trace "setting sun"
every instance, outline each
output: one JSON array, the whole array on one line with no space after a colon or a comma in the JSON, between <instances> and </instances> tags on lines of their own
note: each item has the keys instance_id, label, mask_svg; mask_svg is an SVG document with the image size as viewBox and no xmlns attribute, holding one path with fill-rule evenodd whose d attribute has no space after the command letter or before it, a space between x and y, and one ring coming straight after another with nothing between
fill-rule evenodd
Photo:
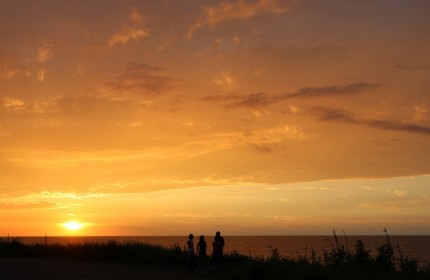
<instances>
[{"instance_id":1,"label":"setting sun","mask_svg":"<svg viewBox=\"0 0 430 280\"><path fill-rule=\"evenodd\" d=\"M83 226L84 225L80 223L75 221L69 221L71 222L67 222L63 224L62 224L64 228L65 228L71 231L75 231L80 230Z\"/></svg>"}]
</instances>

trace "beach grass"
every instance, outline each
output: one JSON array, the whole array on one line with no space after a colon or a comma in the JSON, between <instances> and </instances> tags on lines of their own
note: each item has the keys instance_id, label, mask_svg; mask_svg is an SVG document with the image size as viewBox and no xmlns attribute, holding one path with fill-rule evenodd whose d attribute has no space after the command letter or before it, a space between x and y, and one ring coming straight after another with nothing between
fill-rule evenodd
<instances>
[{"instance_id":1,"label":"beach grass","mask_svg":"<svg viewBox=\"0 0 430 280\"><path fill-rule=\"evenodd\" d=\"M334 231L330 250L323 251L319 256L312 250L311 256L301 256L294 258L285 258L280 256L277 248L271 248L271 255L267 257L254 257L242 255L236 252L225 253L223 259L222 266L212 266L210 256L202 258L197 258L197 264L194 270L188 273L207 279L303 279L358 279L409 279L426 280L430 279L430 265L419 266L418 260L408 258L403 256L400 249L393 246L387 233L385 242L378 247L376 252L372 255L361 240L356 241L353 249L349 248L345 235L345 242L341 242ZM64 244L26 244L16 239L0 240L0 257L17 258L55 259L103 263L116 263L139 267L167 268L182 272L189 270L186 250L176 243L168 248L161 246L138 242L119 242L112 240L105 242L91 242Z\"/></svg>"}]
</instances>

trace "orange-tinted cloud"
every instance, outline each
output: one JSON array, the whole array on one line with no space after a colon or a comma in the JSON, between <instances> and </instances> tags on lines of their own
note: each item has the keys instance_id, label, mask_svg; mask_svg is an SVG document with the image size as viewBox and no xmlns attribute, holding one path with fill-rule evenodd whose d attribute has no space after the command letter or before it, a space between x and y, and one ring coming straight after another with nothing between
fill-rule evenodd
<instances>
[{"instance_id":1,"label":"orange-tinted cloud","mask_svg":"<svg viewBox=\"0 0 430 280\"><path fill-rule=\"evenodd\" d=\"M144 19L136 8L132 8L129 16L130 24L122 24L121 30L112 35L109 39L109 46L114 46L118 44L122 44L125 45L129 43L129 42L133 40L137 41L150 35L150 29L146 27L142 26Z\"/></svg>"},{"instance_id":2,"label":"orange-tinted cloud","mask_svg":"<svg viewBox=\"0 0 430 280\"><path fill-rule=\"evenodd\" d=\"M39 82L43 82L45 80L46 76L46 70L44 69L39 69L37 72L37 79Z\"/></svg>"},{"instance_id":3,"label":"orange-tinted cloud","mask_svg":"<svg viewBox=\"0 0 430 280\"><path fill-rule=\"evenodd\" d=\"M0 71L0 79L10 79L14 77L18 74L20 70L16 68L9 68L4 66Z\"/></svg>"},{"instance_id":4,"label":"orange-tinted cloud","mask_svg":"<svg viewBox=\"0 0 430 280\"><path fill-rule=\"evenodd\" d=\"M136 8L131 8L131 12L129 17L132 22L138 24L142 24L144 20L143 16L142 16Z\"/></svg>"},{"instance_id":5,"label":"orange-tinted cloud","mask_svg":"<svg viewBox=\"0 0 430 280\"><path fill-rule=\"evenodd\" d=\"M0 203L0 211L5 210L14 210L33 209L41 209L57 207L59 206L54 203L52 203L40 201L35 201L37 202L17 203Z\"/></svg>"},{"instance_id":6,"label":"orange-tinted cloud","mask_svg":"<svg viewBox=\"0 0 430 280\"><path fill-rule=\"evenodd\" d=\"M164 75L161 72L162 68L154 67L149 65L137 63L130 63L127 67L123 74L118 77L115 81L110 82L106 83L115 91L123 94L126 93L133 93L139 95L150 95L157 94L161 93L168 88L174 83L174 79Z\"/></svg>"},{"instance_id":7,"label":"orange-tinted cloud","mask_svg":"<svg viewBox=\"0 0 430 280\"><path fill-rule=\"evenodd\" d=\"M10 110L15 110L23 108L25 105L25 103L21 100L16 98L6 97L1 97L0 95L0 111L3 107L3 109Z\"/></svg>"},{"instance_id":8,"label":"orange-tinted cloud","mask_svg":"<svg viewBox=\"0 0 430 280\"><path fill-rule=\"evenodd\" d=\"M256 1L239 0L235 1L225 1L213 6L202 6L202 16L189 28L188 37L192 37L194 33L204 26L207 26L212 29L222 22L238 19L243 20L262 14L277 15L287 12L290 8L293 1L289 0L285 1L271 0L260 0Z\"/></svg>"},{"instance_id":9,"label":"orange-tinted cloud","mask_svg":"<svg viewBox=\"0 0 430 280\"><path fill-rule=\"evenodd\" d=\"M430 135L430 126L418 125L418 124L402 122L398 122L390 120L376 119L372 119L358 118L349 112L344 110L339 109L319 107L315 107L313 110L321 121L331 121L365 125L373 128L385 130L400 131L421 134L426 135Z\"/></svg>"},{"instance_id":10,"label":"orange-tinted cloud","mask_svg":"<svg viewBox=\"0 0 430 280\"><path fill-rule=\"evenodd\" d=\"M430 63L422 63L420 64L397 64L396 63L395 68L406 70L415 71L426 71L430 70Z\"/></svg>"},{"instance_id":11,"label":"orange-tinted cloud","mask_svg":"<svg viewBox=\"0 0 430 280\"><path fill-rule=\"evenodd\" d=\"M148 29L137 27L122 26L121 30L118 32L112 35L109 40L109 46L114 46L118 44L127 44L130 40L134 40L139 41L139 39L149 36L149 29Z\"/></svg>"},{"instance_id":12,"label":"orange-tinted cloud","mask_svg":"<svg viewBox=\"0 0 430 280\"><path fill-rule=\"evenodd\" d=\"M243 106L250 107L260 107L290 99L301 99L318 98L336 96L348 95L360 93L364 93L379 87L379 84L362 82L352 84L321 87L307 87L301 88L294 92L275 95L271 95L265 92L246 95L211 96L204 97L203 100L214 101L229 102L226 107L239 107Z\"/></svg>"},{"instance_id":13,"label":"orange-tinted cloud","mask_svg":"<svg viewBox=\"0 0 430 280\"><path fill-rule=\"evenodd\" d=\"M42 46L38 47L37 55L38 57L38 61L41 63L45 62L51 59L53 55L53 51L52 50L53 46L52 44L44 43Z\"/></svg>"}]
</instances>

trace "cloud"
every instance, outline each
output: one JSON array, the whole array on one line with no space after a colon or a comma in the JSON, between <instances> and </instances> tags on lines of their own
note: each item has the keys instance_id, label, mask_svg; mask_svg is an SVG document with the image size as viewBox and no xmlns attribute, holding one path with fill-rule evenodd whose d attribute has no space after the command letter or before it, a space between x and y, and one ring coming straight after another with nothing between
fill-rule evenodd
<instances>
[{"instance_id":1,"label":"cloud","mask_svg":"<svg viewBox=\"0 0 430 280\"><path fill-rule=\"evenodd\" d=\"M265 153L270 153L275 149L281 147L288 141L303 141L309 139L312 135L307 134L299 127L288 125L283 126L275 127L267 129L254 131L255 132L249 132L244 135L242 139L245 144L253 150L258 152Z\"/></svg>"},{"instance_id":2,"label":"cloud","mask_svg":"<svg viewBox=\"0 0 430 280\"><path fill-rule=\"evenodd\" d=\"M14 98L6 97L0 97L0 107L4 108L8 110L17 110L21 109L25 107L25 103L22 100Z\"/></svg>"},{"instance_id":3,"label":"cloud","mask_svg":"<svg viewBox=\"0 0 430 280\"><path fill-rule=\"evenodd\" d=\"M395 190L393 191L396 196L399 197L403 197L405 195L406 191L402 190Z\"/></svg>"},{"instance_id":4,"label":"cloud","mask_svg":"<svg viewBox=\"0 0 430 280\"><path fill-rule=\"evenodd\" d=\"M54 202L47 201L40 196L36 197L28 195L18 196L10 196L4 194L0 196L0 210L10 210L33 209L39 209L54 208L59 206Z\"/></svg>"},{"instance_id":5,"label":"cloud","mask_svg":"<svg viewBox=\"0 0 430 280\"><path fill-rule=\"evenodd\" d=\"M46 70L44 69L39 69L37 72L37 79L39 82L43 82L45 80L46 76Z\"/></svg>"},{"instance_id":6,"label":"cloud","mask_svg":"<svg viewBox=\"0 0 430 280\"><path fill-rule=\"evenodd\" d=\"M52 203L40 201L39 202L19 203L0 203L0 210L12 210L31 209L39 209L54 208L58 206L54 203Z\"/></svg>"},{"instance_id":7,"label":"cloud","mask_svg":"<svg viewBox=\"0 0 430 280\"><path fill-rule=\"evenodd\" d=\"M423 103L421 104L412 106L413 114L413 118L412 116L411 122L419 122L423 121L427 119L427 116L430 109L428 108L430 107Z\"/></svg>"},{"instance_id":8,"label":"cloud","mask_svg":"<svg viewBox=\"0 0 430 280\"><path fill-rule=\"evenodd\" d=\"M37 56L38 54L38 61L41 63L45 62L51 59L53 55L53 54L52 50L53 46L52 44L44 43L42 46L38 47Z\"/></svg>"},{"instance_id":9,"label":"cloud","mask_svg":"<svg viewBox=\"0 0 430 280\"><path fill-rule=\"evenodd\" d=\"M229 91L231 89L235 82L233 77L223 72L221 72L220 75L220 77L213 79L212 82L214 83L222 89L225 93Z\"/></svg>"},{"instance_id":10,"label":"cloud","mask_svg":"<svg viewBox=\"0 0 430 280\"><path fill-rule=\"evenodd\" d=\"M101 193L82 193L60 192L56 192L45 191L37 193L31 193L20 195L15 196L9 195L0 195L0 210L9 210L32 209L63 208L67 208L71 204L76 205L76 200L80 200L89 199L108 196L107 194Z\"/></svg>"},{"instance_id":11,"label":"cloud","mask_svg":"<svg viewBox=\"0 0 430 280\"><path fill-rule=\"evenodd\" d=\"M139 39L143 38L149 35L149 29L145 28L125 26L122 26L121 30L118 32L112 35L109 40L109 46L114 46L117 44L127 44L130 40L134 40L139 41Z\"/></svg>"},{"instance_id":12,"label":"cloud","mask_svg":"<svg viewBox=\"0 0 430 280\"><path fill-rule=\"evenodd\" d=\"M296 92L276 95L271 95L267 93L254 93L247 95L214 96L208 96L203 98L204 100L211 101L227 101L231 102L226 107L257 107L264 106L290 99L304 99L328 97L342 95L349 95L372 90L379 87L379 84L362 82L361 83L357 83L345 85L341 85L322 87L306 87L298 89Z\"/></svg>"},{"instance_id":13,"label":"cloud","mask_svg":"<svg viewBox=\"0 0 430 280\"><path fill-rule=\"evenodd\" d=\"M14 77L18 74L20 70L18 69L11 69L4 66L0 69L0 79L10 79Z\"/></svg>"},{"instance_id":14,"label":"cloud","mask_svg":"<svg viewBox=\"0 0 430 280\"><path fill-rule=\"evenodd\" d=\"M173 43L176 39L177 38L173 35L169 35L163 39L162 40L158 47L157 46L157 51L161 52L171 47Z\"/></svg>"},{"instance_id":15,"label":"cloud","mask_svg":"<svg viewBox=\"0 0 430 280\"><path fill-rule=\"evenodd\" d=\"M360 82L362 83L357 83L346 85L341 86L337 85L338 86L318 87L308 87L299 89L297 92L281 96L281 98L306 98L323 97L339 95L352 94L365 91L371 90L379 87L380 84Z\"/></svg>"},{"instance_id":16,"label":"cloud","mask_svg":"<svg viewBox=\"0 0 430 280\"><path fill-rule=\"evenodd\" d=\"M315 107L312 109L313 113L317 115L319 120L322 121L333 121L349 123L360 123L359 121L354 118L350 112L344 110L331 108L323 107Z\"/></svg>"},{"instance_id":17,"label":"cloud","mask_svg":"<svg viewBox=\"0 0 430 280\"><path fill-rule=\"evenodd\" d=\"M212 29L222 22L239 19L244 20L256 16L266 14L277 16L277 15L282 14L290 10L291 4L295 1L289 0L262 0L254 1L238 0L236 1L225 1L213 6L202 6L202 16L196 20L194 24L190 28L188 34L188 38L191 38L196 31L205 26L207 26Z\"/></svg>"},{"instance_id":18,"label":"cloud","mask_svg":"<svg viewBox=\"0 0 430 280\"><path fill-rule=\"evenodd\" d=\"M11 113L12 112L16 113L29 114L29 115L34 114L43 114L49 112L54 112L56 109L56 103L58 102L58 98L44 99L32 99L24 101L24 100L12 97L4 96L5 97L0 96L0 113L2 111Z\"/></svg>"},{"instance_id":19,"label":"cloud","mask_svg":"<svg viewBox=\"0 0 430 280\"><path fill-rule=\"evenodd\" d=\"M313 107L312 112L317 116L320 121L332 121L348 123L354 124L365 125L376 129L396 131L401 131L405 132L414 133L426 135L430 135L430 127L411 123L405 123L392 121L388 120L372 119L362 119L355 117L350 113L344 110L322 107Z\"/></svg>"},{"instance_id":20,"label":"cloud","mask_svg":"<svg viewBox=\"0 0 430 280\"><path fill-rule=\"evenodd\" d=\"M401 131L421 134L430 135L430 127L409 123L398 123L390 121L382 120L368 120L363 122L363 123L375 128L377 128L387 130Z\"/></svg>"},{"instance_id":21,"label":"cloud","mask_svg":"<svg viewBox=\"0 0 430 280\"><path fill-rule=\"evenodd\" d=\"M137 9L133 8L131 8L131 12L129 17L131 21L137 24L142 24L144 19L142 15L141 15Z\"/></svg>"},{"instance_id":22,"label":"cloud","mask_svg":"<svg viewBox=\"0 0 430 280\"><path fill-rule=\"evenodd\" d=\"M397 64L393 67L400 69L405 70L415 71L426 70L430 70L430 63L424 63L422 64Z\"/></svg>"},{"instance_id":23,"label":"cloud","mask_svg":"<svg viewBox=\"0 0 430 280\"><path fill-rule=\"evenodd\" d=\"M109 38L109 46L112 47L118 44L122 44L126 45L129 41L133 40L137 41L150 35L150 29L146 27L142 26L144 19L136 8L132 8L130 13L129 18L131 25L125 24L122 25L121 30L114 34Z\"/></svg>"},{"instance_id":24,"label":"cloud","mask_svg":"<svg viewBox=\"0 0 430 280\"><path fill-rule=\"evenodd\" d=\"M0 96L0 115L4 112L4 121L3 125L10 124L4 127L15 129L14 120L22 118L29 121L33 129L38 128L59 128L57 136L61 134L60 128L71 126L75 126L79 123L79 127L82 129L87 126L91 126L97 122L100 126L107 125L111 125L118 123L118 119L127 122L133 120L134 112L141 110L141 103L136 101L131 98L119 98L106 95L76 95L55 96L48 98L42 98L25 100L12 97ZM38 135L38 137L43 138L45 135ZM81 125L84 121L86 125Z\"/></svg>"},{"instance_id":25,"label":"cloud","mask_svg":"<svg viewBox=\"0 0 430 280\"><path fill-rule=\"evenodd\" d=\"M232 37L231 42L232 40L233 45L239 45L240 43L240 37L236 35L237 36Z\"/></svg>"},{"instance_id":26,"label":"cloud","mask_svg":"<svg viewBox=\"0 0 430 280\"><path fill-rule=\"evenodd\" d=\"M107 84L116 91L119 91L123 93L128 93L133 92L139 94L146 95L150 95L160 93L172 85L176 81L169 77L160 74L161 70L160 68L138 63L133 63L128 65L128 66L124 73L114 81Z\"/></svg>"},{"instance_id":27,"label":"cloud","mask_svg":"<svg viewBox=\"0 0 430 280\"><path fill-rule=\"evenodd\" d=\"M270 96L269 94L262 92L264 93L256 93L250 94L246 96L235 98L239 100L238 101L228 104L227 107L257 107L269 105L269 104L277 102L276 100L276 96Z\"/></svg>"}]
</instances>

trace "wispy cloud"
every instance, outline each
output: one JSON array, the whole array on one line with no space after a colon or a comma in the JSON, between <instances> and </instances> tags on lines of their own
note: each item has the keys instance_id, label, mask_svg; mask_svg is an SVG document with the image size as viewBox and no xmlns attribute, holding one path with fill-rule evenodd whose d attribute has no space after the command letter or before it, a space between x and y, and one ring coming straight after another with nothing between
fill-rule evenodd
<instances>
[{"instance_id":1,"label":"wispy cloud","mask_svg":"<svg viewBox=\"0 0 430 280\"><path fill-rule=\"evenodd\" d=\"M315 107L313 108L312 109L312 114L315 114L320 121L333 121L349 123L360 123L360 121L356 120L354 116L349 112L345 110L332 108L324 107Z\"/></svg>"},{"instance_id":2,"label":"wispy cloud","mask_svg":"<svg viewBox=\"0 0 430 280\"><path fill-rule=\"evenodd\" d=\"M417 71L422 70L430 70L430 63L423 63L421 64L397 64L393 67L400 69L405 70Z\"/></svg>"},{"instance_id":3,"label":"wispy cloud","mask_svg":"<svg viewBox=\"0 0 430 280\"><path fill-rule=\"evenodd\" d=\"M161 68L150 66L145 64L135 63L129 64L124 73L120 76L114 81L108 83L108 85L116 91L123 93L132 92L142 95L149 95L162 92L174 83L176 81L174 79L167 76L161 74Z\"/></svg>"},{"instance_id":4,"label":"wispy cloud","mask_svg":"<svg viewBox=\"0 0 430 280\"><path fill-rule=\"evenodd\" d=\"M106 194L100 193L81 193L59 192L54 192L44 191L37 193L31 193L19 195L4 195L0 196L0 210L34 209L61 208L66 208L72 205L76 205L76 200L82 200L107 196Z\"/></svg>"},{"instance_id":5,"label":"wispy cloud","mask_svg":"<svg viewBox=\"0 0 430 280\"><path fill-rule=\"evenodd\" d=\"M290 99L304 99L328 97L342 95L349 95L372 90L378 88L380 84L362 82L361 83L357 83L345 85L341 85L322 87L307 87L301 88L292 93L288 93L275 95L271 95L265 92L259 93L254 93L247 95L237 95L215 96L209 96L202 98L208 101L229 102L226 107L257 107L264 106Z\"/></svg>"},{"instance_id":6,"label":"wispy cloud","mask_svg":"<svg viewBox=\"0 0 430 280\"><path fill-rule=\"evenodd\" d=\"M426 126L409 123L401 123L384 120L364 120L363 123L375 128L377 128L387 130L401 131L415 133L430 135L430 127Z\"/></svg>"},{"instance_id":7,"label":"wispy cloud","mask_svg":"<svg viewBox=\"0 0 430 280\"><path fill-rule=\"evenodd\" d=\"M40 201L38 202L34 202L14 203L4 203L0 202L0 211L3 210L7 210L36 209L40 209L53 208L58 206L54 203Z\"/></svg>"},{"instance_id":8,"label":"wispy cloud","mask_svg":"<svg viewBox=\"0 0 430 280\"><path fill-rule=\"evenodd\" d=\"M267 153L273 151L273 149L282 145L286 143L288 140L293 141L302 141L310 138L311 136L303 131L300 127L285 125L286 126L275 127L263 130L253 131L255 132L249 132L244 135L243 141L250 147L254 150L260 152Z\"/></svg>"},{"instance_id":9,"label":"wispy cloud","mask_svg":"<svg viewBox=\"0 0 430 280\"><path fill-rule=\"evenodd\" d=\"M118 44L122 44L125 45L129 43L129 42L133 40L137 41L150 35L150 29L144 26L143 25L144 18L137 9L131 8L130 14L129 16L130 24L123 24L120 31L113 34L109 39L109 46L113 47Z\"/></svg>"},{"instance_id":10,"label":"wispy cloud","mask_svg":"<svg viewBox=\"0 0 430 280\"><path fill-rule=\"evenodd\" d=\"M0 95L0 109L3 108L7 110L19 110L25 107L25 103L21 100L16 98L6 97L1 97Z\"/></svg>"},{"instance_id":11,"label":"wispy cloud","mask_svg":"<svg viewBox=\"0 0 430 280\"><path fill-rule=\"evenodd\" d=\"M3 66L4 67L0 68L0 79L10 79L14 77L18 74L20 70L18 69L14 69Z\"/></svg>"},{"instance_id":12,"label":"wispy cloud","mask_svg":"<svg viewBox=\"0 0 430 280\"><path fill-rule=\"evenodd\" d=\"M149 35L149 29L132 27L128 26L122 26L121 30L118 32L112 35L109 40L109 46L114 46L117 44L126 44L131 40L136 40L136 41Z\"/></svg>"},{"instance_id":13,"label":"wispy cloud","mask_svg":"<svg viewBox=\"0 0 430 280\"><path fill-rule=\"evenodd\" d=\"M214 83L222 89L224 93L227 93L235 83L234 78L230 75L222 71L221 70L220 76L212 80L213 82Z\"/></svg>"},{"instance_id":14,"label":"wispy cloud","mask_svg":"<svg viewBox=\"0 0 430 280\"><path fill-rule=\"evenodd\" d=\"M0 96L0 113L3 109L3 111L19 113L24 113L29 115L34 114L43 114L49 112L53 112L57 109L56 105L59 99L55 97L50 99L42 99L24 100L12 97L6 96Z\"/></svg>"},{"instance_id":15,"label":"wispy cloud","mask_svg":"<svg viewBox=\"0 0 430 280\"><path fill-rule=\"evenodd\" d=\"M252 218L255 216L254 215L248 212L221 212L213 213L215 212L206 213L186 212L182 212L174 213L171 212L167 213L160 213L159 215L164 218L186 219L202 219L225 218Z\"/></svg>"},{"instance_id":16,"label":"wispy cloud","mask_svg":"<svg viewBox=\"0 0 430 280\"><path fill-rule=\"evenodd\" d=\"M373 128L385 130L399 131L429 135L430 135L430 127L411 123L401 122L397 122L389 120L373 119L362 119L355 116L349 112L344 110L324 107L314 107L312 110L315 115L322 121L331 121L349 123L354 124L365 125Z\"/></svg>"},{"instance_id":17,"label":"wispy cloud","mask_svg":"<svg viewBox=\"0 0 430 280\"><path fill-rule=\"evenodd\" d=\"M171 34L162 39L161 41L157 48L157 51L161 52L171 47L173 43L176 39L177 38L173 35Z\"/></svg>"},{"instance_id":18,"label":"wispy cloud","mask_svg":"<svg viewBox=\"0 0 430 280\"><path fill-rule=\"evenodd\" d=\"M381 85L375 83L371 83L361 82L362 83L357 83L345 85L341 85L322 87L307 87L299 89L297 92L281 96L281 98L306 98L323 97L339 95L352 94L365 91L371 90L376 88Z\"/></svg>"},{"instance_id":19,"label":"wispy cloud","mask_svg":"<svg viewBox=\"0 0 430 280\"><path fill-rule=\"evenodd\" d=\"M45 80L46 76L46 70L44 69L39 69L37 72L37 79L39 82L43 82Z\"/></svg>"},{"instance_id":20,"label":"wispy cloud","mask_svg":"<svg viewBox=\"0 0 430 280\"><path fill-rule=\"evenodd\" d=\"M412 106L413 114L411 121L412 122L420 122L426 120L430 109L428 105L424 103L423 103L416 105Z\"/></svg>"},{"instance_id":21,"label":"wispy cloud","mask_svg":"<svg viewBox=\"0 0 430 280\"><path fill-rule=\"evenodd\" d=\"M265 14L274 15L274 16L285 13L290 10L293 0L282 1L274 0L262 0L254 1L238 0L236 1L224 1L216 5L210 6L202 6L202 16L196 20L194 24L190 28L188 34L188 38L191 38L195 32L203 27L207 26L212 29L216 27L220 23L236 19L243 20L259 15Z\"/></svg>"},{"instance_id":22,"label":"wispy cloud","mask_svg":"<svg viewBox=\"0 0 430 280\"><path fill-rule=\"evenodd\" d=\"M38 61L41 63L45 62L51 59L53 55L53 51L52 50L53 46L52 44L44 43L42 46L38 47L37 55L38 57Z\"/></svg>"},{"instance_id":23,"label":"wispy cloud","mask_svg":"<svg viewBox=\"0 0 430 280\"><path fill-rule=\"evenodd\" d=\"M137 9L132 7L131 10L130 16L129 17L131 21L137 24L142 24L144 20L143 16L141 15Z\"/></svg>"},{"instance_id":24,"label":"wispy cloud","mask_svg":"<svg viewBox=\"0 0 430 280\"><path fill-rule=\"evenodd\" d=\"M402 190L395 190L393 191L396 196L399 197L403 197L405 195L406 191Z\"/></svg>"}]
</instances>

